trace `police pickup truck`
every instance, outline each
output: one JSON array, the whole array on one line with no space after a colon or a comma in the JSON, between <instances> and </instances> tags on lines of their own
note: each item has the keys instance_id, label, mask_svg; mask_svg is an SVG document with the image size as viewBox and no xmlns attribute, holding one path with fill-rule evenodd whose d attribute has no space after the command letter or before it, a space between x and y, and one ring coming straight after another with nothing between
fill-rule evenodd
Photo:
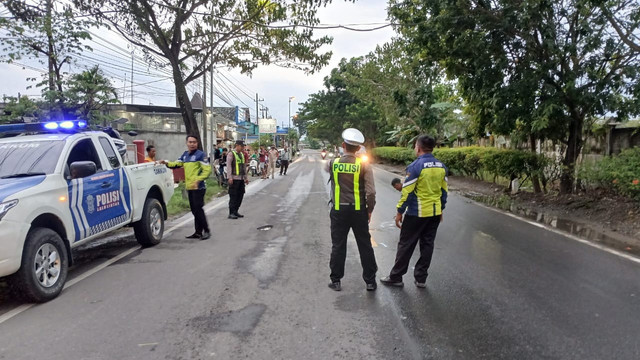
<instances>
[{"instance_id":1,"label":"police pickup truck","mask_svg":"<svg viewBox=\"0 0 640 360\"><path fill-rule=\"evenodd\" d=\"M63 121L43 123L0 125L0 277L9 276L10 285L29 301L44 302L54 298L62 291L72 259L72 248L127 225L133 226L137 241L143 246L153 246L161 241L167 216L166 205L173 193L173 175L165 166L151 163L125 166L112 138L104 132L86 131L87 124L83 121Z\"/></svg>"}]
</instances>

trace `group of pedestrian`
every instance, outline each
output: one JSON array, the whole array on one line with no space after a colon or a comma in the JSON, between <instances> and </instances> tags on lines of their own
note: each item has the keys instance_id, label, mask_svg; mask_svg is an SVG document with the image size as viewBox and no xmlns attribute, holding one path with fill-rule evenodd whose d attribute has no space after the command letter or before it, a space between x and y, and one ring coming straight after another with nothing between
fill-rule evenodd
<instances>
[{"instance_id":1,"label":"group of pedestrian","mask_svg":"<svg viewBox=\"0 0 640 360\"><path fill-rule=\"evenodd\" d=\"M448 190L447 181L447 170L444 164L433 156L432 152L436 144L434 138L427 135L422 135L417 138L414 149L417 159L408 166L404 183L399 179L392 180L392 186L402 193L397 205L395 220L396 226L401 229L395 262L388 276L381 278L380 282L386 285L399 287L404 286L402 278L408 271L409 263L416 246L420 245L420 256L414 268L414 284L419 288L425 288L434 248L434 242L446 203ZM330 174L332 208L330 212L332 247L330 261L330 279L329 288L340 292L346 258L347 239L349 230L353 230L360 256L363 272L362 276L368 291L377 290L376 278L377 266L368 225L376 203L375 197L376 193L371 166L357 157L356 153L365 140L360 130L349 128L342 133L343 141L342 145L343 155L329 162L326 169Z\"/></svg>"},{"instance_id":2,"label":"group of pedestrian","mask_svg":"<svg viewBox=\"0 0 640 360\"><path fill-rule=\"evenodd\" d=\"M249 154L245 148L245 143L241 140L236 141L232 150L215 146L211 156L207 158L204 152L198 149L199 141L196 136L188 135L186 139L187 150L175 161L156 161L155 157L156 151L153 145L147 146L147 156L144 162L157 162L165 165L170 168L184 167L185 175L185 185L188 196L190 209L194 217L195 232L186 238L210 239L210 229L203 209L206 190L206 179L210 176L212 169L209 161L218 161L220 173L228 172L229 212L228 219L237 219L245 217L239 211L245 192L245 187L249 182L247 171L249 159ZM266 169L271 169L271 177L274 178L276 162L280 156L283 166L280 170L280 175L286 175L291 157L291 153L286 145L281 155L274 146L267 152L262 145L260 151L256 150L255 156L259 161L259 167L264 179L267 177Z\"/></svg>"}]
</instances>

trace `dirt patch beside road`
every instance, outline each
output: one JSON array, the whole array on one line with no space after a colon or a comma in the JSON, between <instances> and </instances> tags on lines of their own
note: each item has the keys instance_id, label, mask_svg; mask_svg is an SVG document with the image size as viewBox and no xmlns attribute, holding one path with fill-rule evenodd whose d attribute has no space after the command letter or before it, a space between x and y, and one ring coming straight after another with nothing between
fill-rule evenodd
<instances>
[{"instance_id":1,"label":"dirt patch beside road","mask_svg":"<svg viewBox=\"0 0 640 360\"><path fill-rule=\"evenodd\" d=\"M614 196L601 192L585 193L568 195L548 194L536 194L524 191L513 194L508 193L506 187L496 184L474 179L456 176L449 176L449 189L466 197L493 207L508 211L531 220L536 221L591 241L601 243L625 252L640 255L640 203L625 198ZM384 164L375 164L380 168L397 174L402 178L405 173L405 167L400 165Z\"/></svg>"}]
</instances>

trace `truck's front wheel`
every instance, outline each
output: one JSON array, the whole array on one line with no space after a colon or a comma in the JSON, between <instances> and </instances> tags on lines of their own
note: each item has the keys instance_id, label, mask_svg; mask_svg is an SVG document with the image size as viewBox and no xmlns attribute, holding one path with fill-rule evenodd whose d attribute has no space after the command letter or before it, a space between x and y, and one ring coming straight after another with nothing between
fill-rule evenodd
<instances>
[{"instance_id":1,"label":"truck's front wheel","mask_svg":"<svg viewBox=\"0 0 640 360\"><path fill-rule=\"evenodd\" d=\"M160 243L163 235L164 227L164 215L162 206L158 200L153 198L148 198L145 202L142 218L134 224L134 230L136 238L140 245L147 247L156 245Z\"/></svg>"},{"instance_id":2,"label":"truck's front wheel","mask_svg":"<svg viewBox=\"0 0 640 360\"><path fill-rule=\"evenodd\" d=\"M37 228L30 231L27 236L23 253L21 267L18 272L11 277L11 285L19 290L19 294L27 300L37 302L46 302L58 296L62 290L66 281L68 269L68 256L63 240L55 231L45 228Z\"/></svg>"}]
</instances>

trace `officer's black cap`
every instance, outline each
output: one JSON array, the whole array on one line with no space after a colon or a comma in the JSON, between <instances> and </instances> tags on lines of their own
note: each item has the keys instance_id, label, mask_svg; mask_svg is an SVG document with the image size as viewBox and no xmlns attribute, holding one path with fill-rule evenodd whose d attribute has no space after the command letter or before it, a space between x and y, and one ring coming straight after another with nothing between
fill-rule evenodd
<instances>
[{"instance_id":1,"label":"officer's black cap","mask_svg":"<svg viewBox=\"0 0 640 360\"><path fill-rule=\"evenodd\" d=\"M245 144L243 140L236 140L235 143L235 145L245 146Z\"/></svg>"}]
</instances>

